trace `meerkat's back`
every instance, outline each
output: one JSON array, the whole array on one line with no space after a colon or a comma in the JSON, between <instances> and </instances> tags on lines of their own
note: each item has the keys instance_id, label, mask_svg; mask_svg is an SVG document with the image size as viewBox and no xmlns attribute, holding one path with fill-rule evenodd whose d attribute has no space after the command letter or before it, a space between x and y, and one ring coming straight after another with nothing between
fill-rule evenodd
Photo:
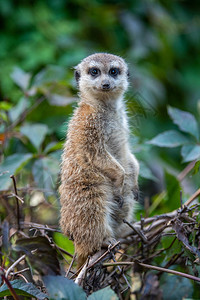
<instances>
[{"instance_id":1,"label":"meerkat's back","mask_svg":"<svg viewBox=\"0 0 200 300\"><path fill-rule=\"evenodd\" d=\"M133 213L133 207L138 188L137 180L138 176L139 166L133 154L131 154L128 142L129 135L127 118L123 101L123 95L128 86L128 69L126 64L122 58L114 55L103 53L98 53L85 58L76 68L75 75L80 92L80 102L70 122L62 160L60 195L61 203L61 219L60 223L64 234L73 238L75 245L75 249L79 257L79 264L83 262L89 255L100 249L103 243L109 243L121 236L127 225L123 224L123 219L131 221Z\"/></svg>"}]
</instances>

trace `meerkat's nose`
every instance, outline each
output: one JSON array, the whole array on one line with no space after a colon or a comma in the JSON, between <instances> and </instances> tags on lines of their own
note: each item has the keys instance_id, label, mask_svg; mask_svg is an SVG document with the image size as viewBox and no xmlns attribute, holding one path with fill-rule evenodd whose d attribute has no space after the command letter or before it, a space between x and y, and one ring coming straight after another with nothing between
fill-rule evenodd
<instances>
[{"instance_id":1,"label":"meerkat's nose","mask_svg":"<svg viewBox=\"0 0 200 300\"><path fill-rule=\"evenodd\" d=\"M103 80L101 85L103 90L109 90L110 89L110 85L109 81L105 80L104 82Z\"/></svg>"}]
</instances>

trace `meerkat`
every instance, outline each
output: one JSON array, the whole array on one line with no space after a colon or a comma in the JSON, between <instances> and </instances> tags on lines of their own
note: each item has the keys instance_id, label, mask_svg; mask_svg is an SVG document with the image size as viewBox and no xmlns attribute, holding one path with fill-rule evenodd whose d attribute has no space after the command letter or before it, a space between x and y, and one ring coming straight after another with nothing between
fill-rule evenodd
<instances>
[{"instance_id":1,"label":"meerkat","mask_svg":"<svg viewBox=\"0 0 200 300\"><path fill-rule=\"evenodd\" d=\"M80 101L69 124L67 137L62 158L60 194L61 208L61 218L60 222L63 233L74 240L75 250L78 255L78 266L84 263L88 256L99 250L103 244L111 243L122 236L127 226L122 220L132 221L134 204L138 190L138 181L139 165L135 157L131 152L128 141L129 135L128 121L123 96L128 87L128 66L120 56L104 53L97 53L84 58L75 69L75 76L79 90Z\"/></svg>"}]
</instances>

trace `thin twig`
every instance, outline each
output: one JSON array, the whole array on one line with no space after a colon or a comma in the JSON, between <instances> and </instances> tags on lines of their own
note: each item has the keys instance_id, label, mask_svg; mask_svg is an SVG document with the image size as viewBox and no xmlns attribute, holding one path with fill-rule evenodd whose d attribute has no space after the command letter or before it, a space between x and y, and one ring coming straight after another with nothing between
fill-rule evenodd
<instances>
[{"instance_id":1,"label":"thin twig","mask_svg":"<svg viewBox=\"0 0 200 300\"><path fill-rule=\"evenodd\" d=\"M181 210L183 205L182 194L182 190L180 190L180 204Z\"/></svg>"},{"instance_id":2,"label":"thin twig","mask_svg":"<svg viewBox=\"0 0 200 300\"><path fill-rule=\"evenodd\" d=\"M81 279L85 280L86 278L87 272L87 268L90 260L90 256L87 257L89 258L87 258L85 266L86 266L86 270L83 278Z\"/></svg>"},{"instance_id":3,"label":"thin twig","mask_svg":"<svg viewBox=\"0 0 200 300\"><path fill-rule=\"evenodd\" d=\"M131 289L130 283L128 281L125 275L122 270L118 265L117 267L118 269L122 275L129 289ZM116 261L114 254L112 254L112 258L115 263Z\"/></svg>"},{"instance_id":4,"label":"thin twig","mask_svg":"<svg viewBox=\"0 0 200 300\"><path fill-rule=\"evenodd\" d=\"M171 225L167 225L169 224L165 221L165 222L162 227L161 227L156 231L152 233L150 231L150 234L148 236L148 240L150 240L149 244L153 243L157 239L160 238L160 234L168 227ZM154 237L155 239L153 239Z\"/></svg>"},{"instance_id":5,"label":"thin twig","mask_svg":"<svg viewBox=\"0 0 200 300\"><path fill-rule=\"evenodd\" d=\"M17 120L12 123L7 129L7 131L10 131L16 126L20 123L24 121L27 115L30 113L40 104L47 98L43 96L39 98L38 98L31 107L26 109L20 116Z\"/></svg>"},{"instance_id":6,"label":"thin twig","mask_svg":"<svg viewBox=\"0 0 200 300\"><path fill-rule=\"evenodd\" d=\"M6 279L7 278L11 270L14 269L15 266L20 262L25 259L26 255L25 254L23 255L10 266L7 270L5 274Z\"/></svg>"},{"instance_id":7,"label":"thin twig","mask_svg":"<svg viewBox=\"0 0 200 300\"><path fill-rule=\"evenodd\" d=\"M13 193L10 193L12 194L8 196L8 198L13 197L17 198L20 202L21 200L22 205L24 202L24 200L20 197L17 195Z\"/></svg>"},{"instance_id":8,"label":"thin twig","mask_svg":"<svg viewBox=\"0 0 200 300\"><path fill-rule=\"evenodd\" d=\"M86 268L89 269L91 268L100 261L116 247L120 244L120 241L117 242L112 246L105 252L95 261L91 264L88 264L90 265Z\"/></svg>"},{"instance_id":9,"label":"thin twig","mask_svg":"<svg viewBox=\"0 0 200 300\"><path fill-rule=\"evenodd\" d=\"M132 224L124 219L123 222L128 225L131 229L133 229L134 232L136 232L144 243L148 243L148 239L146 237L140 229L136 227ZM143 225L143 220L142 223Z\"/></svg>"},{"instance_id":10,"label":"thin twig","mask_svg":"<svg viewBox=\"0 0 200 300\"><path fill-rule=\"evenodd\" d=\"M65 277L68 277L69 273L76 258L76 252L73 257L69 267L66 273Z\"/></svg>"},{"instance_id":11,"label":"thin twig","mask_svg":"<svg viewBox=\"0 0 200 300\"><path fill-rule=\"evenodd\" d=\"M144 226L144 219L142 215L143 214L140 214L141 228L141 232L143 232ZM141 250L142 258L144 258L144 246L142 242L141 244ZM142 238L141 241L143 241Z\"/></svg>"},{"instance_id":12,"label":"thin twig","mask_svg":"<svg viewBox=\"0 0 200 300\"><path fill-rule=\"evenodd\" d=\"M183 204L186 206L190 205L199 195L200 197L200 188Z\"/></svg>"},{"instance_id":13,"label":"thin twig","mask_svg":"<svg viewBox=\"0 0 200 300\"><path fill-rule=\"evenodd\" d=\"M26 222L23 221L19 223L21 224L23 228L28 228L32 229L32 228L49 231L53 232L57 232L61 233L61 230L55 228L55 229L51 227L47 226L49 225L44 225L36 223L30 222Z\"/></svg>"},{"instance_id":14,"label":"thin twig","mask_svg":"<svg viewBox=\"0 0 200 300\"><path fill-rule=\"evenodd\" d=\"M73 255L65 250L61 248L55 244L53 244L55 248L59 250L63 253L71 257L72 259L73 257Z\"/></svg>"},{"instance_id":15,"label":"thin twig","mask_svg":"<svg viewBox=\"0 0 200 300\"><path fill-rule=\"evenodd\" d=\"M169 220L175 217L177 213L177 210L175 210L173 211L172 212L159 215L153 216L155 217L144 218L143 223L145 225L147 225L153 222L157 222L159 223L158 221L164 222L163 221ZM141 221L139 221L134 223L134 227L138 226L141 227Z\"/></svg>"},{"instance_id":16,"label":"thin twig","mask_svg":"<svg viewBox=\"0 0 200 300\"><path fill-rule=\"evenodd\" d=\"M183 171L181 171L177 177L178 180L181 181L182 181L193 168L195 166L196 160L195 160L191 162L187 165Z\"/></svg>"},{"instance_id":17,"label":"thin twig","mask_svg":"<svg viewBox=\"0 0 200 300\"><path fill-rule=\"evenodd\" d=\"M19 232L20 229L20 216L19 203L17 189L16 184L16 180L14 175L11 175L10 177L13 181L14 188L15 192L16 205L17 215L17 228Z\"/></svg>"},{"instance_id":18,"label":"thin twig","mask_svg":"<svg viewBox=\"0 0 200 300\"><path fill-rule=\"evenodd\" d=\"M81 285L83 279L85 276L86 271L87 273L88 265L88 260L83 266L75 281L76 284ZM93 264L93 262L96 262L97 258L102 256L102 251L104 250L101 250L99 251L93 255L90 259L90 263Z\"/></svg>"},{"instance_id":19,"label":"thin twig","mask_svg":"<svg viewBox=\"0 0 200 300\"><path fill-rule=\"evenodd\" d=\"M4 272L2 268L0 266L0 274L2 278L5 282L8 287L9 290L14 299L15 300L19 300L19 298L16 293L14 289L9 281L4 274Z\"/></svg>"},{"instance_id":20,"label":"thin twig","mask_svg":"<svg viewBox=\"0 0 200 300\"><path fill-rule=\"evenodd\" d=\"M190 279L200 282L200 278L192 275L177 271L169 269L167 269L160 267L150 265L139 262L136 262L140 265L146 268L147 268L163 272L165 272L176 275L184 277Z\"/></svg>"},{"instance_id":21,"label":"thin twig","mask_svg":"<svg viewBox=\"0 0 200 300\"><path fill-rule=\"evenodd\" d=\"M102 266L107 267L111 266L115 266L120 265L118 266L123 265L121 266L126 265L131 265L131 266L135 264L135 262L130 262L126 261L128 262L113 262L103 263Z\"/></svg>"},{"instance_id":22,"label":"thin twig","mask_svg":"<svg viewBox=\"0 0 200 300\"><path fill-rule=\"evenodd\" d=\"M200 282L200 278L192 275L177 271L173 270L166 269L164 268L151 265L142 263L138 261L134 261L136 262L119 262L107 263L103 263L103 266L106 267L110 266L125 265L134 265L136 263L146 268L148 268L154 270L168 273L184 277L190 279Z\"/></svg>"},{"instance_id":23,"label":"thin twig","mask_svg":"<svg viewBox=\"0 0 200 300\"><path fill-rule=\"evenodd\" d=\"M120 241L117 242L106 251L104 253L103 250L101 250L94 254L90 259L88 265L87 263L85 264L80 272L77 277L75 281L78 285L80 285L82 281L85 276L85 273L96 264L102 260L105 257L116 247L120 244Z\"/></svg>"},{"instance_id":24,"label":"thin twig","mask_svg":"<svg viewBox=\"0 0 200 300\"><path fill-rule=\"evenodd\" d=\"M169 262L166 263L164 267L166 269L167 269L172 265L181 257L184 252L185 251L181 251L180 253L174 255L169 261ZM158 275L158 276L162 274L164 272L160 272Z\"/></svg>"},{"instance_id":25,"label":"thin twig","mask_svg":"<svg viewBox=\"0 0 200 300\"><path fill-rule=\"evenodd\" d=\"M76 277L83 268L83 266L80 267L80 268L76 270L76 272L69 277L69 279L73 279L76 278Z\"/></svg>"},{"instance_id":26,"label":"thin twig","mask_svg":"<svg viewBox=\"0 0 200 300\"><path fill-rule=\"evenodd\" d=\"M28 267L22 270L20 270L16 272L10 272L10 275L14 276L20 274L29 270L31 269Z\"/></svg>"},{"instance_id":27,"label":"thin twig","mask_svg":"<svg viewBox=\"0 0 200 300\"><path fill-rule=\"evenodd\" d=\"M64 253L63 255L62 251L59 250L59 247L58 249L54 243L53 245L51 246L56 248L56 249L60 254L64 260L68 265L70 264L64 256Z\"/></svg>"}]
</instances>

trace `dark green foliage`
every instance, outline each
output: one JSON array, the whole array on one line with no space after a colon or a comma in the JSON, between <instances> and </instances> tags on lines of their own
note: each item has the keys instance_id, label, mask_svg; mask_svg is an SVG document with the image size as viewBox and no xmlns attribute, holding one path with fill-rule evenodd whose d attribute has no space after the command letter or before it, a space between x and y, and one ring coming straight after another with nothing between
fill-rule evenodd
<instances>
[{"instance_id":1,"label":"dark green foliage","mask_svg":"<svg viewBox=\"0 0 200 300\"><path fill-rule=\"evenodd\" d=\"M181 199L180 201L181 194L180 196L181 187L179 182L176 178L176 177L166 172L165 177L166 186L167 194L167 198L166 203L169 210L170 211L172 211L179 208L181 204Z\"/></svg>"},{"instance_id":2,"label":"dark green foliage","mask_svg":"<svg viewBox=\"0 0 200 300\"><path fill-rule=\"evenodd\" d=\"M73 242L68 239L67 237L62 234L58 232L54 232L53 235L53 240L55 244L59 247L63 249L72 255L73 255L74 251L74 247Z\"/></svg>"},{"instance_id":3,"label":"dark green foliage","mask_svg":"<svg viewBox=\"0 0 200 300\"><path fill-rule=\"evenodd\" d=\"M56 255L56 250L52 248L52 247L48 239L42 236L37 236L39 237L28 238L18 239L12 248L16 251L26 254L27 258L29 261L31 266L39 271L42 275L53 274L60 274L60 271L59 262Z\"/></svg>"},{"instance_id":4,"label":"dark green foliage","mask_svg":"<svg viewBox=\"0 0 200 300\"><path fill-rule=\"evenodd\" d=\"M117 300L118 298L117 296L112 289L108 287L93 293L89 296L87 297L85 293L81 287L77 285L71 280L68 279L61 276L46 276L43 278L49 297L49 299L56 300L87 300L85 299L92 300Z\"/></svg>"},{"instance_id":5,"label":"dark green foliage","mask_svg":"<svg viewBox=\"0 0 200 300\"><path fill-rule=\"evenodd\" d=\"M26 283L21 280L13 280L15 281L11 281L10 283L14 289L18 296L34 297L38 299L38 300L42 300L46 298L46 294L43 293L38 289L31 283ZM0 288L0 297L9 296L11 295L10 290L9 292L8 286L4 283Z\"/></svg>"},{"instance_id":6,"label":"dark green foliage","mask_svg":"<svg viewBox=\"0 0 200 300\"><path fill-rule=\"evenodd\" d=\"M52 276L45 276L43 279L50 299L60 300L63 299L69 300L73 299L76 300L81 299L85 300L87 298L85 293L82 289L82 288L77 285L71 280L68 279L61 276L56 276L58 277Z\"/></svg>"},{"instance_id":7,"label":"dark green foliage","mask_svg":"<svg viewBox=\"0 0 200 300\"><path fill-rule=\"evenodd\" d=\"M184 135L177 131L165 131L154 138L148 143L161 147L173 147L182 146L181 150L181 154L184 162L187 162L195 160L200 160L200 141L199 137L200 123L198 123L194 116L190 113L176 108L168 107L168 112L174 123L178 126L180 130L189 134L188 137Z\"/></svg>"},{"instance_id":8,"label":"dark green foliage","mask_svg":"<svg viewBox=\"0 0 200 300\"><path fill-rule=\"evenodd\" d=\"M173 299L174 300L178 300L182 298L183 296L188 298L191 299L192 297L193 292L193 288L192 284L188 279L180 277L177 277L173 275L169 276L164 276L163 281L163 286L166 291L168 291L168 292L163 294L163 300L169 300Z\"/></svg>"}]
</instances>

